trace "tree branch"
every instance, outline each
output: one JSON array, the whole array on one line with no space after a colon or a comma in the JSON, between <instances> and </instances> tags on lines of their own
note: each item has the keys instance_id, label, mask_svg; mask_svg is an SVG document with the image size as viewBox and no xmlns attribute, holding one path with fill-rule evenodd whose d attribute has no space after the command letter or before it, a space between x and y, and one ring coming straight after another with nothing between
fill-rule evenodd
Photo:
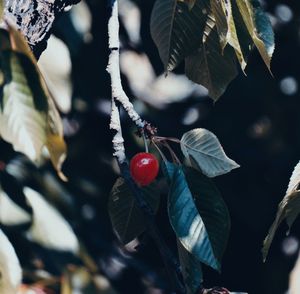
<instances>
[{"instance_id":1,"label":"tree branch","mask_svg":"<svg viewBox=\"0 0 300 294\"><path fill-rule=\"evenodd\" d=\"M42 52L47 48L47 41L50 36L52 26L54 22L64 10L68 6L78 3L81 0L3 0L5 3L5 18L12 24L16 25L17 29L21 31L26 38L28 43L33 51L34 55L38 58Z\"/></svg>"},{"instance_id":2,"label":"tree branch","mask_svg":"<svg viewBox=\"0 0 300 294\"><path fill-rule=\"evenodd\" d=\"M167 272L173 288L179 293L184 293L185 291L183 286L179 278L180 272L180 268L177 261L163 239L155 223L155 215L153 210L144 199L144 196L141 190L135 183L131 177L125 153L124 140L122 136L122 132L119 111L116 105L116 101L120 102L122 106L128 114L131 119L141 131L145 128L145 123L136 111L122 87L121 80L119 60L119 31L118 8L118 4L117 0L112 0L112 13L108 23L109 46L110 52L107 70L111 78L112 100L112 106L110 128L115 131L112 143L113 142L114 155L117 159L121 173L125 181L130 188L135 198L135 200L139 208L143 211L150 234L156 243L166 266Z\"/></svg>"}]
</instances>

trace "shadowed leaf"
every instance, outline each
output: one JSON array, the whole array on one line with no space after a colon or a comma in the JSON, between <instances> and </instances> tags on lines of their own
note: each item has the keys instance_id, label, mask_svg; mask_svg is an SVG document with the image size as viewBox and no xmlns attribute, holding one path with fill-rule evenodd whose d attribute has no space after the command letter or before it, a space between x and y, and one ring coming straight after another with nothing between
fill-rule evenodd
<instances>
[{"instance_id":1,"label":"shadowed leaf","mask_svg":"<svg viewBox=\"0 0 300 294\"><path fill-rule=\"evenodd\" d=\"M274 43L274 35L270 21L268 17L262 9L258 0L237 0L237 4L245 24L252 39L260 54L269 70L270 70L270 65L275 46Z\"/></svg>"},{"instance_id":2,"label":"shadowed leaf","mask_svg":"<svg viewBox=\"0 0 300 294\"><path fill-rule=\"evenodd\" d=\"M201 263L195 258L194 258L192 254L187 251L180 242L181 241L177 241L178 252L181 269L183 277L187 292L187 294L195 294L196 292L200 287L203 281L203 276Z\"/></svg>"},{"instance_id":3,"label":"shadowed leaf","mask_svg":"<svg viewBox=\"0 0 300 294\"><path fill-rule=\"evenodd\" d=\"M142 233L143 233L146 228L146 222L144 218L143 213L137 206L134 197L131 192L130 188L126 184L123 178L118 178L116 182L113 187L109 197L108 208L112 225L122 243L127 244ZM141 188L145 197L145 199L155 212L158 210L160 201L160 195L155 183L154 183L145 187Z\"/></svg>"},{"instance_id":4,"label":"shadowed leaf","mask_svg":"<svg viewBox=\"0 0 300 294\"><path fill-rule=\"evenodd\" d=\"M187 56L199 47L209 9L208 3L207 1L197 0L191 10L186 4L181 1L175 0L156 0L152 13L150 26L152 37L159 51L160 56L166 71L171 71Z\"/></svg>"}]
</instances>

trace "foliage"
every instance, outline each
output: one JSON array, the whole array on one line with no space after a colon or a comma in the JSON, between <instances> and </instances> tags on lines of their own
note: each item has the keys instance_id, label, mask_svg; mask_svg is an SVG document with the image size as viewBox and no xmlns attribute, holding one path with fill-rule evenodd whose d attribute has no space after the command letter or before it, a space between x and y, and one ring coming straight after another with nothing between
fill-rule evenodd
<instances>
[{"instance_id":1,"label":"foliage","mask_svg":"<svg viewBox=\"0 0 300 294\"><path fill-rule=\"evenodd\" d=\"M270 71L270 64L274 49L274 36L270 21L261 8L257 0L218 1L200 0L193 1L191 6L190 1L164 0L157 0L152 12L151 25L151 33L160 53L166 72L172 71L181 61L185 60L185 73L191 80L208 88L210 97L216 100L222 95L230 82L236 77L237 73L235 62L237 58L243 71L246 67L250 48L255 45Z\"/></svg>"},{"instance_id":2,"label":"foliage","mask_svg":"<svg viewBox=\"0 0 300 294\"><path fill-rule=\"evenodd\" d=\"M218 189L210 178L225 174L240 166L234 161L227 157L217 137L211 132L201 127L184 133L181 140L165 137L158 137L156 133L143 133L145 140L152 144L162 156L164 168L156 183L143 188L137 186L144 200L156 214L168 215L170 226L175 233L179 259L187 293L196 293L203 288L202 263L220 272L223 255L228 241L230 228L230 216L226 205ZM153 8L150 26L153 39L158 49L166 73L173 71L184 61L186 76L191 80L206 87L215 102L224 93L228 85L238 74L237 62L245 72L251 50L255 46L269 70L274 48L274 36L270 21L257 0L218 1L210 0L157 0ZM46 150L55 168L62 179L66 179L62 173L61 168L66 155L66 145L63 138L62 122L52 97L38 68L37 63L22 35L10 25L7 30L1 29L0 34L2 40L0 52L1 83L0 132L2 139L11 144L15 150L24 154L33 161L40 164L44 158L43 150ZM19 191L19 197L1 190L0 204L14 210L19 222L8 214L0 214L0 222L5 226L27 225L26 234L22 237L45 248L70 253L77 258L78 265L73 268L66 268L59 288L63 294L72 292L72 280L79 276L86 281L86 289L96 289L93 275L97 270L93 260L85 251L73 228L57 209L38 192L25 186ZM121 242L130 247L130 242L147 235L149 227L143 211L136 201L134 190L129 186L125 177L117 179L108 199L108 210L113 228ZM264 255L265 257L278 226L285 218L290 227L299 213L299 167L297 166L292 176L286 195L280 205L276 219L265 242ZM170 146L170 142L180 143L182 154L178 155ZM161 194L167 191L168 196L166 200L167 210L160 204L163 200ZM163 147L167 150L173 161L169 160ZM18 259L10 249L15 260L14 264L18 264ZM19 276L12 282L20 283ZM3 234L3 242L9 242ZM110 294L115 290L109 287ZM51 224L45 217L51 218ZM158 227L166 225L158 223Z\"/></svg>"}]
</instances>

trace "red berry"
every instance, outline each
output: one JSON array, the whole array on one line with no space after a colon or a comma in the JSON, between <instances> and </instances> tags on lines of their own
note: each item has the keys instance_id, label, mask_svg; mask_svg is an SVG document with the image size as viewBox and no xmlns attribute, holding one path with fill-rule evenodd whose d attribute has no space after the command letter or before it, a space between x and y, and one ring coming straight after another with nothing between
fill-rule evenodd
<instances>
[{"instance_id":1,"label":"red berry","mask_svg":"<svg viewBox=\"0 0 300 294\"><path fill-rule=\"evenodd\" d=\"M130 164L130 172L132 177L137 184L141 186L145 186L153 182L157 175L159 170L159 165L158 161L155 156L149 153L142 152L137 154L131 159Z\"/></svg>"}]
</instances>

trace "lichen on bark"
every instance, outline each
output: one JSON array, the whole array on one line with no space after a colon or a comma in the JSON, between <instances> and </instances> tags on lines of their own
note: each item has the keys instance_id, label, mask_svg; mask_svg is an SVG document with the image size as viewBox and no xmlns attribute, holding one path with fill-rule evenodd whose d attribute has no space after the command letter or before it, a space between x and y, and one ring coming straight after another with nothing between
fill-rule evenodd
<instances>
[{"instance_id":1,"label":"lichen on bark","mask_svg":"<svg viewBox=\"0 0 300 294\"><path fill-rule=\"evenodd\" d=\"M23 34L26 38L34 54L38 58L42 52L47 48L47 41L51 33L51 29L55 21L65 9L67 7L80 2L80 0L5 0L5 17L8 21L16 26Z\"/></svg>"}]
</instances>

